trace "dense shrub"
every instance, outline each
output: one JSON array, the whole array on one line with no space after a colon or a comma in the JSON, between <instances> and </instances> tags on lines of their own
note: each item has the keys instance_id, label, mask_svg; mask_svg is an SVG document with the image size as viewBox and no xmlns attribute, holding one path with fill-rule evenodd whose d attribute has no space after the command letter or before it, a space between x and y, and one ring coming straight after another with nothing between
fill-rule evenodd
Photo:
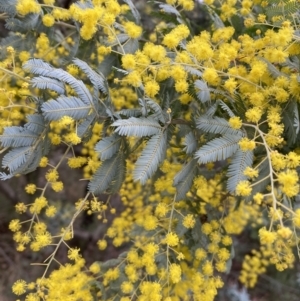
<instances>
[{"instance_id":1,"label":"dense shrub","mask_svg":"<svg viewBox=\"0 0 300 301\"><path fill-rule=\"evenodd\" d=\"M153 26L143 26L139 12L130 0L119 3L115 0L82 0L71 5L68 9L56 6L54 0L1 0L0 5L9 35L1 41L0 141L3 151L1 180L45 169L45 185L30 183L25 188L26 194L33 195L32 203L17 203L16 210L20 216L9 223L18 251L29 249L34 253L48 247L52 254L44 261L45 271L35 282L27 283L20 278L11 288L16 295L24 295L25 301L46 300L153 300L213 300L224 283L222 275L230 271L232 261L240 246L233 244L235 237L249 229L259 237L260 246L245 256L239 279L247 288L255 286L259 275L264 274L270 265L281 271L293 267L298 260L300 216L298 205L300 156L299 111L300 92L299 61L299 1L272 1L248 0L206 1L200 4L191 0L171 0L150 3L145 11ZM79 247L70 247L75 219L83 212L96 215L101 223L107 223L107 213L117 212L109 200L117 193L121 198L123 208L94 247L104 251L109 240L117 248L124 246L128 249L117 258L87 265ZM87 183L87 193L73 205L74 211L61 230L52 226L60 210L48 195L51 190L58 193L64 190L65 179L61 177L61 166L65 161L71 169L79 169ZM197 17L190 13L195 7L211 19L207 30L198 30ZM58 261L57 252L64 244L67 248L68 263ZM56 148L64 149L61 157L53 165L52 154Z\"/></svg>"}]
</instances>

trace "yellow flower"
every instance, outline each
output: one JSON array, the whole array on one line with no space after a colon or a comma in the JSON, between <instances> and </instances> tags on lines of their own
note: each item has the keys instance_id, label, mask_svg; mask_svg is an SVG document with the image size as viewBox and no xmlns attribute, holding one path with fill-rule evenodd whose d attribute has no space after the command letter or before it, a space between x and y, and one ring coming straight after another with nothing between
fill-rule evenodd
<instances>
[{"instance_id":1,"label":"yellow flower","mask_svg":"<svg viewBox=\"0 0 300 301\"><path fill-rule=\"evenodd\" d=\"M278 235L274 232L269 231L264 227L259 230L259 236L261 244L271 244L276 240L277 236Z\"/></svg>"},{"instance_id":2,"label":"yellow flower","mask_svg":"<svg viewBox=\"0 0 300 301\"><path fill-rule=\"evenodd\" d=\"M216 70L212 68L206 68L202 76L205 81L207 81L208 84L214 85L218 85L220 83L220 79Z\"/></svg>"},{"instance_id":3,"label":"yellow flower","mask_svg":"<svg viewBox=\"0 0 300 301\"><path fill-rule=\"evenodd\" d=\"M249 196L251 194L252 188L250 186L250 182L246 181L240 181L237 186L236 189L236 195L241 196Z\"/></svg>"},{"instance_id":4,"label":"yellow flower","mask_svg":"<svg viewBox=\"0 0 300 301\"><path fill-rule=\"evenodd\" d=\"M26 212L27 211L27 207L24 203L20 202L21 203L17 203L15 206L16 210L16 212L21 214L22 213Z\"/></svg>"},{"instance_id":5,"label":"yellow flower","mask_svg":"<svg viewBox=\"0 0 300 301\"><path fill-rule=\"evenodd\" d=\"M78 248L70 248L68 251L68 257L69 259L77 261L80 257L81 259L81 256L79 252L80 252L80 249Z\"/></svg>"},{"instance_id":6,"label":"yellow flower","mask_svg":"<svg viewBox=\"0 0 300 301\"><path fill-rule=\"evenodd\" d=\"M154 97L159 91L160 87L158 83L154 80L149 80L151 81L147 81L145 85L145 93L150 97Z\"/></svg>"},{"instance_id":7,"label":"yellow flower","mask_svg":"<svg viewBox=\"0 0 300 301\"><path fill-rule=\"evenodd\" d=\"M9 224L9 229L13 232L14 232L18 231L21 227L20 221L19 219L16 219L12 220Z\"/></svg>"},{"instance_id":8,"label":"yellow flower","mask_svg":"<svg viewBox=\"0 0 300 301\"><path fill-rule=\"evenodd\" d=\"M170 269L170 278L173 283L178 283L181 279L181 267L177 264L173 264L175 263L171 264Z\"/></svg>"},{"instance_id":9,"label":"yellow flower","mask_svg":"<svg viewBox=\"0 0 300 301\"><path fill-rule=\"evenodd\" d=\"M134 288L132 283L128 281L124 281L121 285L121 290L124 294L128 294L132 292Z\"/></svg>"},{"instance_id":10,"label":"yellow flower","mask_svg":"<svg viewBox=\"0 0 300 301\"><path fill-rule=\"evenodd\" d=\"M188 215L184 217L183 222L183 226L186 228L192 228L194 227L196 222L194 216L192 214L188 214Z\"/></svg>"},{"instance_id":11,"label":"yellow flower","mask_svg":"<svg viewBox=\"0 0 300 301\"><path fill-rule=\"evenodd\" d=\"M127 70L134 69L136 65L135 56L132 54L126 54L122 57L121 61L122 59L122 64L123 68Z\"/></svg>"},{"instance_id":12,"label":"yellow flower","mask_svg":"<svg viewBox=\"0 0 300 301\"><path fill-rule=\"evenodd\" d=\"M53 169L52 169L48 170L48 171L45 176L46 180L51 183L52 182L56 182L59 176L57 170Z\"/></svg>"},{"instance_id":13,"label":"yellow flower","mask_svg":"<svg viewBox=\"0 0 300 301\"><path fill-rule=\"evenodd\" d=\"M179 241L179 239L176 233L172 232L171 232L167 234L165 239L165 243L170 246L173 247L178 245Z\"/></svg>"},{"instance_id":14,"label":"yellow flower","mask_svg":"<svg viewBox=\"0 0 300 301\"><path fill-rule=\"evenodd\" d=\"M195 258L200 261L206 258L207 256L207 255L206 251L202 248L198 248L197 250L196 248L195 254Z\"/></svg>"},{"instance_id":15,"label":"yellow flower","mask_svg":"<svg viewBox=\"0 0 300 301\"><path fill-rule=\"evenodd\" d=\"M41 167L46 167L48 164L48 158L46 157L42 157L39 165Z\"/></svg>"},{"instance_id":16,"label":"yellow flower","mask_svg":"<svg viewBox=\"0 0 300 301\"><path fill-rule=\"evenodd\" d=\"M21 295L26 292L26 286L27 286L25 281L21 279L19 280L18 280L13 284L12 289L13 293L17 295Z\"/></svg>"},{"instance_id":17,"label":"yellow flower","mask_svg":"<svg viewBox=\"0 0 300 301\"><path fill-rule=\"evenodd\" d=\"M254 149L255 147L255 141L251 140L250 140L246 137L245 137L241 139L240 140L238 143L240 147L241 150L244 151L250 151Z\"/></svg>"},{"instance_id":18,"label":"yellow flower","mask_svg":"<svg viewBox=\"0 0 300 301\"><path fill-rule=\"evenodd\" d=\"M57 182L52 182L51 185L52 189L56 192L58 192L62 191L64 186L63 187L63 182L61 181L55 181Z\"/></svg>"},{"instance_id":19,"label":"yellow flower","mask_svg":"<svg viewBox=\"0 0 300 301\"><path fill-rule=\"evenodd\" d=\"M251 122L255 123L259 122L259 121L261 118L263 113L262 109L258 107L253 107L255 108L252 108L248 110L247 110L245 115L248 121Z\"/></svg>"},{"instance_id":20,"label":"yellow flower","mask_svg":"<svg viewBox=\"0 0 300 301\"><path fill-rule=\"evenodd\" d=\"M244 175L252 179L252 178L256 178L258 175L258 170L252 168L248 166L248 168L247 166L243 173Z\"/></svg>"},{"instance_id":21,"label":"yellow flower","mask_svg":"<svg viewBox=\"0 0 300 301\"><path fill-rule=\"evenodd\" d=\"M43 16L42 19L43 24L47 27L50 27L54 25L55 21L54 17L51 14L47 14Z\"/></svg>"},{"instance_id":22,"label":"yellow flower","mask_svg":"<svg viewBox=\"0 0 300 301\"><path fill-rule=\"evenodd\" d=\"M242 121L240 117L236 116L232 117L231 117L228 122L229 122L229 125L234 129L240 129L242 125Z\"/></svg>"},{"instance_id":23,"label":"yellow flower","mask_svg":"<svg viewBox=\"0 0 300 301\"><path fill-rule=\"evenodd\" d=\"M30 194L34 194L36 190L36 185L34 184L27 184L25 188L26 193Z\"/></svg>"},{"instance_id":24,"label":"yellow flower","mask_svg":"<svg viewBox=\"0 0 300 301\"><path fill-rule=\"evenodd\" d=\"M143 222L143 227L148 231L155 230L158 225L158 220L156 216L149 215L147 216L146 217Z\"/></svg>"},{"instance_id":25,"label":"yellow flower","mask_svg":"<svg viewBox=\"0 0 300 301\"><path fill-rule=\"evenodd\" d=\"M208 276L212 276L213 272L213 267L211 262L209 261L207 261L203 264L202 269L203 275Z\"/></svg>"},{"instance_id":26,"label":"yellow flower","mask_svg":"<svg viewBox=\"0 0 300 301\"><path fill-rule=\"evenodd\" d=\"M17 12L21 14L22 15L26 15L30 13L39 13L41 9L41 6L36 1L32 0L18 0L16 7Z\"/></svg>"},{"instance_id":27,"label":"yellow flower","mask_svg":"<svg viewBox=\"0 0 300 301\"><path fill-rule=\"evenodd\" d=\"M51 217L55 216L56 212L57 212L57 208L54 206L50 206L47 208L45 213L47 217Z\"/></svg>"},{"instance_id":28,"label":"yellow flower","mask_svg":"<svg viewBox=\"0 0 300 301\"><path fill-rule=\"evenodd\" d=\"M123 24L125 30L129 37L135 39L141 36L142 32L142 28L134 23L130 21Z\"/></svg>"},{"instance_id":29,"label":"yellow flower","mask_svg":"<svg viewBox=\"0 0 300 301\"><path fill-rule=\"evenodd\" d=\"M102 239L103 240L98 240L97 244L99 249L101 250L105 250L107 246L107 241Z\"/></svg>"}]
</instances>

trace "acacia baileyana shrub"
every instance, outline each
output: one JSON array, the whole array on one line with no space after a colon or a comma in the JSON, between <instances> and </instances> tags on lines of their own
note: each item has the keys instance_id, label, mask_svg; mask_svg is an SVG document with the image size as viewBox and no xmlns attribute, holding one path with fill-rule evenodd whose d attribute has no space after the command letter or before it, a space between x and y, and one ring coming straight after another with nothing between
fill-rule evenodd
<instances>
[{"instance_id":1,"label":"acacia baileyana shrub","mask_svg":"<svg viewBox=\"0 0 300 301\"><path fill-rule=\"evenodd\" d=\"M245 257L239 279L247 287L255 286L257 277L273 265L280 271L293 267L298 260L300 219L299 198L300 137L299 130L300 81L299 72L300 41L299 28L299 1L228 0L196 2L189 0L170 0L150 3L152 13L147 18L153 18L153 29L143 29L140 14L131 0L119 3L115 0L80 0L67 9L57 6L54 0L0 0L0 6L9 34L1 40L0 140L2 149L2 181L44 167L46 184L30 183L25 187L26 193L34 195L32 204L18 203L15 210L21 215L9 223L18 251L29 249L35 253L46 247L52 252L44 262L45 272L35 282L27 283L19 278L12 287L14 293L27 301L48 300L113 300L128 301L213 300L224 284L222 275L229 272L234 253L233 239L247 229L257 232L261 246ZM82 211L99 216L99 223L106 223L105 211L115 212L110 203L112 194L119 194L124 207L95 247L104 250L109 239L115 247L127 245L127 251L117 258L87 266L79 248L68 246L73 235L73 223ZM62 231L51 232L51 221L55 222L59 210L48 196L49 191L61 192L64 188L64 180L60 175L60 166L65 160L70 169L80 168L87 183L87 194L74 205L75 214L68 219ZM190 12L197 6L210 17L211 26L197 33ZM62 245L67 246L68 263L58 263L57 254ZM50 162L51 152L59 147L65 150L55 166ZM107 194L107 202L101 201L102 196Z\"/></svg>"}]
</instances>

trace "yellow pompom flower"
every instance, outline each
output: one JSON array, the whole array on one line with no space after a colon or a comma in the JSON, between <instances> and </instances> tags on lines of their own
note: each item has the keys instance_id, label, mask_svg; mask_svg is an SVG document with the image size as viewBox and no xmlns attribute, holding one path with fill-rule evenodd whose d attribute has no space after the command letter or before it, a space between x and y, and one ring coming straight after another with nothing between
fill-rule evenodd
<instances>
[{"instance_id":1,"label":"yellow pompom flower","mask_svg":"<svg viewBox=\"0 0 300 301\"><path fill-rule=\"evenodd\" d=\"M47 217L51 217L55 216L56 212L57 212L57 208L56 207L52 205L53 206L50 206L47 208L45 213Z\"/></svg>"},{"instance_id":2,"label":"yellow pompom flower","mask_svg":"<svg viewBox=\"0 0 300 301\"><path fill-rule=\"evenodd\" d=\"M165 243L170 246L173 247L178 245L179 241L179 239L176 233L171 232L167 234L165 239Z\"/></svg>"},{"instance_id":3,"label":"yellow pompom flower","mask_svg":"<svg viewBox=\"0 0 300 301\"><path fill-rule=\"evenodd\" d=\"M249 196L251 193L252 189L250 185L250 182L246 181L241 181L237 184L236 191L236 195L241 196Z\"/></svg>"},{"instance_id":4,"label":"yellow pompom flower","mask_svg":"<svg viewBox=\"0 0 300 301\"><path fill-rule=\"evenodd\" d=\"M134 22L129 21L124 24L123 25L124 28L129 37L135 39L141 36L142 32L142 28L134 23Z\"/></svg>"},{"instance_id":5,"label":"yellow pompom flower","mask_svg":"<svg viewBox=\"0 0 300 301\"><path fill-rule=\"evenodd\" d=\"M170 269L170 278L173 283L178 283L181 279L181 267L177 264L173 264L175 263L171 264Z\"/></svg>"},{"instance_id":6,"label":"yellow pompom flower","mask_svg":"<svg viewBox=\"0 0 300 301\"><path fill-rule=\"evenodd\" d=\"M36 190L36 185L34 184L27 184L25 188L26 193L29 194L34 194Z\"/></svg>"},{"instance_id":7,"label":"yellow pompom flower","mask_svg":"<svg viewBox=\"0 0 300 301\"><path fill-rule=\"evenodd\" d=\"M232 117L231 117L228 122L229 122L230 127L234 129L240 129L242 126L242 121L240 117L236 116Z\"/></svg>"},{"instance_id":8,"label":"yellow pompom flower","mask_svg":"<svg viewBox=\"0 0 300 301\"><path fill-rule=\"evenodd\" d=\"M48 158L46 157L42 157L39 164L40 167L46 167L48 164Z\"/></svg>"},{"instance_id":9,"label":"yellow pompom flower","mask_svg":"<svg viewBox=\"0 0 300 301\"><path fill-rule=\"evenodd\" d=\"M53 169L49 169L51 170L48 170L45 176L46 180L51 183L52 182L56 182L59 176L58 172L56 171L58 170Z\"/></svg>"},{"instance_id":10,"label":"yellow pompom flower","mask_svg":"<svg viewBox=\"0 0 300 301\"><path fill-rule=\"evenodd\" d=\"M21 227L20 221L19 219L15 219L11 221L10 221L9 225L9 229L13 232L14 232L18 231Z\"/></svg>"},{"instance_id":11,"label":"yellow pompom flower","mask_svg":"<svg viewBox=\"0 0 300 301\"><path fill-rule=\"evenodd\" d=\"M62 191L64 186L63 187L63 182L61 181L55 181L57 182L52 182L51 185L52 189L56 192L58 192Z\"/></svg>"},{"instance_id":12,"label":"yellow pompom flower","mask_svg":"<svg viewBox=\"0 0 300 301\"><path fill-rule=\"evenodd\" d=\"M193 215L192 214L188 214L188 215L184 217L183 222L184 223L182 223L185 228L193 228L195 225L196 221Z\"/></svg>"},{"instance_id":13,"label":"yellow pompom flower","mask_svg":"<svg viewBox=\"0 0 300 301\"><path fill-rule=\"evenodd\" d=\"M256 123L261 119L263 113L262 109L258 107L253 107L255 108L252 108L248 110L247 110L245 115L247 119L247 121L251 122Z\"/></svg>"},{"instance_id":14,"label":"yellow pompom flower","mask_svg":"<svg viewBox=\"0 0 300 301\"><path fill-rule=\"evenodd\" d=\"M102 239L103 240L98 240L97 245L100 250L105 250L107 246L107 241Z\"/></svg>"},{"instance_id":15,"label":"yellow pompom flower","mask_svg":"<svg viewBox=\"0 0 300 301\"><path fill-rule=\"evenodd\" d=\"M25 281L21 279L19 280L18 280L13 284L12 289L13 293L17 295L21 295L26 292L26 286L27 286Z\"/></svg>"},{"instance_id":16,"label":"yellow pompom flower","mask_svg":"<svg viewBox=\"0 0 300 301\"><path fill-rule=\"evenodd\" d=\"M147 215L143 222L143 227L148 231L150 231L156 229L158 225L158 221L157 217L152 215L148 215L148 217Z\"/></svg>"},{"instance_id":17,"label":"yellow pompom flower","mask_svg":"<svg viewBox=\"0 0 300 301\"><path fill-rule=\"evenodd\" d=\"M251 140L250 140L246 137L245 137L241 139L238 143L240 147L241 150L244 151L250 151L254 150L255 146L256 146L255 141Z\"/></svg>"},{"instance_id":18,"label":"yellow pompom flower","mask_svg":"<svg viewBox=\"0 0 300 301\"><path fill-rule=\"evenodd\" d=\"M47 27L50 27L54 25L55 21L54 17L51 14L47 14L43 16L42 19L43 24Z\"/></svg>"},{"instance_id":19,"label":"yellow pompom flower","mask_svg":"<svg viewBox=\"0 0 300 301\"><path fill-rule=\"evenodd\" d=\"M154 97L159 91L160 87L158 83L154 80L149 80L151 81L147 81L145 85L145 93L150 97Z\"/></svg>"},{"instance_id":20,"label":"yellow pompom flower","mask_svg":"<svg viewBox=\"0 0 300 301\"><path fill-rule=\"evenodd\" d=\"M203 73L202 78L208 83L212 85L218 85L220 83L220 79L216 70L212 68L207 68Z\"/></svg>"},{"instance_id":21,"label":"yellow pompom flower","mask_svg":"<svg viewBox=\"0 0 300 301\"><path fill-rule=\"evenodd\" d=\"M121 285L121 290L124 294L128 294L132 292L134 288L132 283L128 281L124 281Z\"/></svg>"},{"instance_id":22,"label":"yellow pompom flower","mask_svg":"<svg viewBox=\"0 0 300 301\"><path fill-rule=\"evenodd\" d=\"M134 69L136 65L135 56L132 54L126 54L122 57L121 61L122 59L122 64L123 68L127 70Z\"/></svg>"},{"instance_id":23,"label":"yellow pompom flower","mask_svg":"<svg viewBox=\"0 0 300 301\"><path fill-rule=\"evenodd\" d=\"M37 1L31 0L18 0L16 7L17 12L21 14L22 15L26 15L30 13L38 13L41 11L41 7L39 3Z\"/></svg>"},{"instance_id":24,"label":"yellow pompom flower","mask_svg":"<svg viewBox=\"0 0 300 301\"><path fill-rule=\"evenodd\" d=\"M277 236L278 235L274 232L269 231L264 227L259 230L259 236L261 244L265 245L266 244L271 244L276 240Z\"/></svg>"}]
</instances>

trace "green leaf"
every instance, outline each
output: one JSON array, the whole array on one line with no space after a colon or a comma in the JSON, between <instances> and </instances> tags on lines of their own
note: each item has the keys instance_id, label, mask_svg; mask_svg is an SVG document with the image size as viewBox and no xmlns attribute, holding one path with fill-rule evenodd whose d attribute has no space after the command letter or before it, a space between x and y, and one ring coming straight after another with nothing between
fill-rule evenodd
<instances>
[{"instance_id":1,"label":"green leaf","mask_svg":"<svg viewBox=\"0 0 300 301\"><path fill-rule=\"evenodd\" d=\"M102 161L106 160L112 157L119 149L123 138L118 135L119 134L114 133L112 136L104 138L95 145L95 151L98 152Z\"/></svg>"},{"instance_id":2,"label":"green leaf","mask_svg":"<svg viewBox=\"0 0 300 301\"><path fill-rule=\"evenodd\" d=\"M58 120L64 116L69 116L76 120L82 119L87 117L92 107L86 104L79 98L73 96L69 97L64 96L60 96L55 100L50 100L42 104L41 109L46 120Z\"/></svg>"},{"instance_id":3,"label":"green leaf","mask_svg":"<svg viewBox=\"0 0 300 301\"><path fill-rule=\"evenodd\" d=\"M219 103L223 110L227 112L229 116L230 117L234 117L235 115L232 111L228 106L228 105L223 102L224 101L219 100Z\"/></svg>"},{"instance_id":4,"label":"green leaf","mask_svg":"<svg viewBox=\"0 0 300 301\"><path fill-rule=\"evenodd\" d=\"M97 170L94 175L92 179L89 183L88 188L89 191L95 194L98 194L105 193L107 189L108 189L115 177L118 171L118 166L120 165L121 155L117 154L115 155L109 159L104 161Z\"/></svg>"},{"instance_id":5,"label":"green leaf","mask_svg":"<svg viewBox=\"0 0 300 301\"><path fill-rule=\"evenodd\" d=\"M162 109L159 104L154 101L150 99L146 99L147 104L150 109L154 114L153 113L150 117L163 123L163 125L166 121L163 110Z\"/></svg>"},{"instance_id":6,"label":"green leaf","mask_svg":"<svg viewBox=\"0 0 300 301\"><path fill-rule=\"evenodd\" d=\"M159 165L163 160L165 156L167 145L167 134L165 131L161 131L157 134L156 134L149 139L146 146L142 152L135 165L133 176L135 181L140 181L144 185L148 179L154 174L157 169Z\"/></svg>"},{"instance_id":7,"label":"green leaf","mask_svg":"<svg viewBox=\"0 0 300 301\"><path fill-rule=\"evenodd\" d=\"M183 150L187 153L185 154L191 154L195 152L197 148L197 142L195 136L192 131L186 135L183 143L185 146Z\"/></svg>"},{"instance_id":8,"label":"green leaf","mask_svg":"<svg viewBox=\"0 0 300 301\"><path fill-rule=\"evenodd\" d=\"M58 69L54 68L49 64L40 59L30 59L23 65L23 69L29 72L33 73L37 75L53 78L66 83L70 85L85 104L93 104L93 100L92 96L87 88L82 81L75 78L67 72L62 69Z\"/></svg>"},{"instance_id":9,"label":"green leaf","mask_svg":"<svg viewBox=\"0 0 300 301\"><path fill-rule=\"evenodd\" d=\"M181 200L185 198L186 194L190 189L192 185L197 169L197 161L194 159L192 159L182 168L180 172L176 174L173 184L176 188L176 201Z\"/></svg>"},{"instance_id":10,"label":"green leaf","mask_svg":"<svg viewBox=\"0 0 300 301\"><path fill-rule=\"evenodd\" d=\"M233 135L237 135L241 138L243 134L240 130L233 129L229 124L228 121L223 118L217 117L213 117L211 118L204 116L199 117L196 121L197 128L205 132L210 133L227 135L228 134Z\"/></svg>"},{"instance_id":11,"label":"green leaf","mask_svg":"<svg viewBox=\"0 0 300 301\"><path fill-rule=\"evenodd\" d=\"M238 141L242 138L238 135L234 136L235 135L227 135L222 137L214 139L203 146L195 153L195 158L199 159L198 160L198 163L204 163L213 162L226 159L230 157L238 150L239 146L238 145Z\"/></svg>"},{"instance_id":12,"label":"green leaf","mask_svg":"<svg viewBox=\"0 0 300 301\"><path fill-rule=\"evenodd\" d=\"M203 103L210 101L210 92L208 87L206 83L207 82L205 82L201 80L196 80L194 84L196 89L198 89L197 93L196 93L199 100Z\"/></svg>"},{"instance_id":13,"label":"green leaf","mask_svg":"<svg viewBox=\"0 0 300 301\"><path fill-rule=\"evenodd\" d=\"M253 152L251 151L247 151L245 152L239 149L238 149L234 155L231 159L231 162L228 169L227 175L228 179L227 184L227 188L229 192L234 193L236 188L237 184L241 181L247 180L247 178L243 173L247 166L253 167L252 166L253 162Z\"/></svg>"},{"instance_id":14,"label":"green leaf","mask_svg":"<svg viewBox=\"0 0 300 301\"><path fill-rule=\"evenodd\" d=\"M37 134L39 134L44 130L46 126L45 121L42 115L38 114L32 114L27 116L28 122L24 125L24 129L25 128Z\"/></svg>"},{"instance_id":15,"label":"green leaf","mask_svg":"<svg viewBox=\"0 0 300 301\"><path fill-rule=\"evenodd\" d=\"M23 127L11 126L13 127L9 127L5 128L4 133L0 136L1 146L4 147L24 147L33 145L38 138L39 136L34 132L28 129L24 129Z\"/></svg>"},{"instance_id":16,"label":"green leaf","mask_svg":"<svg viewBox=\"0 0 300 301\"><path fill-rule=\"evenodd\" d=\"M34 88L45 89L49 89L58 93L59 94L65 94L65 89L64 84L60 81L48 77L40 76L41 77L36 77L31 80L31 83Z\"/></svg>"},{"instance_id":17,"label":"green leaf","mask_svg":"<svg viewBox=\"0 0 300 301\"><path fill-rule=\"evenodd\" d=\"M73 63L81 69L87 76L93 85L95 90L97 91L99 90L106 94L108 94L108 89L109 91L108 85L106 79L103 75L98 72L94 71L87 63L77 58L73 60Z\"/></svg>"},{"instance_id":18,"label":"green leaf","mask_svg":"<svg viewBox=\"0 0 300 301\"><path fill-rule=\"evenodd\" d=\"M131 117L131 118L123 120L118 120L113 123L112 126L116 127L115 131L120 135L123 136L135 136L139 137L150 136L158 133L160 132L162 128L161 127L157 121L151 118L145 118L143 117L139 118Z\"/></svg>"},{"instance_id":19,"label":"green leaf","mask_svg":"<svg viewBox=\"0 0 300 301\"><path fill-rule=\"evenodd\" d=\"M286 109L282 111L283 117L283 121L285 130L287 134L288 139L287 140L288 145L291 146L296 142L297 136L299 132L299 116L298 107L296 101L290 101Z\"/></svg>"}]
</instances>

